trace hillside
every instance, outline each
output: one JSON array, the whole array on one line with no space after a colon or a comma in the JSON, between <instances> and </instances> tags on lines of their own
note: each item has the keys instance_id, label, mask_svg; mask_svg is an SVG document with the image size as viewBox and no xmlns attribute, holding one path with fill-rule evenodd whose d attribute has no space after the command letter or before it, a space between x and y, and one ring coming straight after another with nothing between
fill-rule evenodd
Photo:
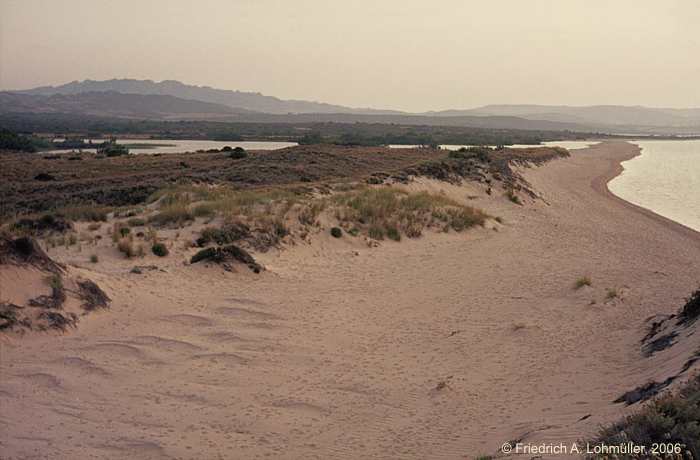
<instances>
[{"instance_id":1,"label":"hillside","mask_svg":"<svg viewBox=\"0 0 700 460\"><path fill-rule=\"evenodd\" d=\"M0 92L0 113L66 113L99 116L107 116L149 118L173 118L184 117L188 118L234 116L250 111L243 109L235 109L223 105L163 95L152 95L124 94L111 91L109 92L89 92L65 95L59 94L48 96L6 92Z\"/></svg>"},{"instance_id":2,"label":"hillside","mask_svg":"<svg viewBox=\"0 0 700 460\"><path fill-rule=\"evenodd\" d=\"M372 123L441 126L461 126L491 129L547 130L655 135L697 135L700 131L700 108L681 109L607 105L587 106L543 105L489 105L472 109L433 111L418 113L350 107L302 100L286 100L258 93L191 85L172 80L159 81L128 79L113 79L102 81L89 80L77 81L57 86L45 86L27 90L0 93L1 113L56 112L156 119L242 121L256 123Z\"/></svg>"},{"instance_id":3,"label":"hillside","mask_svg":"<svg viewBox=\"0 0 700 460\"><path fill-rule=\"evenodd\" d=\"M700 126L700 109L696 108L687 109L653 108L638 106L599 105L595 106L561 106L539 105L489 105L473 109L463 110L449 110L437 112L429 112L428 115L443 117L468 116L511 116L525 118L531 120L544 120L556 122L588 124L595 125L626 126L685 127Z\"/></svg>"},{"instance_id":4,"label":"hillside","mask_svg":"<svg viewBox=\"0 0 700 460\"><path fill-rule=\"evenodd\" d=\"M24 91L20 93L35 95L70 95L88 92L99 92L110 91L133 94L166 95L181 98L221 104L239 109L276 114L303 113L401 113L396 111L385 111L370 109L358 109L323 103L299 100L284 100L259 93L218 89L205 86L188 85L175 80L166 80L159 82L148 80L124 79L113 79L104 81L85 80L81 82L75 81L59 86L45 86Z\"/></svg>"}]
</instances>

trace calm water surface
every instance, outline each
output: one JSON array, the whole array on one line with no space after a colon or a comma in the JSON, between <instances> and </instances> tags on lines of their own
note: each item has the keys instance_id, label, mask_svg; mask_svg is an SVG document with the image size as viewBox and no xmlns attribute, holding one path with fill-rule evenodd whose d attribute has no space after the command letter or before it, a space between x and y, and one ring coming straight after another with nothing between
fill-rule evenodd
<instances>
[{"instance_id":1,"label":"calm water surface","mask_svg":"<svg viewBox=\"0 0 700 460\"><path fill-rule=\"evenodd\" d=\"M623 163L624 172L609 183L609 188L616 196L694 229L700 232L700 140L674 140L672 141L638 141L632 142L642 149L640 156Z\"/></svg>"},{"instance_id":2,"label":"calm water surface","mask_svg":"<svg viewBox=\"0 0 700 460\"><path fill-rule=\"evenodd\" d=\"M196 152L198 150L220 149L227 145L234 148L239 146L247 150L273 150L298 145L295 143L286 142L252 141L243 141L235 142L203 140L143 139L120 139L116 141L121 144L151 144L155 146L151 148L130 148L130 153L139 154L170 153ZM101 143L105 139L92 139L93 143ZM94 151L94 149L82 149L85 151ZM65 150L56 150L57 153Z\"/></svg>"},{"instance_id":3,"label":"calm water surface","mask_svg":"<svg viewBox=\"0 0 700 460\"><path fill-rule=\"evenodd\" d=\"M586 148L600 142L594 141L547 141L538 145L526 144L515 144L506 147L511 148L529 148L547 146L559 146L570 150ZM475 147L477 145L462 145L444 144L439 146L441 149L456 150L463 148ZM390 148L415 148L420 147L417 145L389 145ZM492 145L487 147L496 147Z\"/></svg>"}]
</instances>

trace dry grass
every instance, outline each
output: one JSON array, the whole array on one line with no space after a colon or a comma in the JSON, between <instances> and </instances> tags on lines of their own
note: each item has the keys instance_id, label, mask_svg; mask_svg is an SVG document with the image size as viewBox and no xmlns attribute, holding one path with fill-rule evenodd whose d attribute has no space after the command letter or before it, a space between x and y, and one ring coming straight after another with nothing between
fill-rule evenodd
<instances>
[{"instance_id":1,"label":"dry grass","mask_svg":"<svg viewBox=\"0 0 700 460\"><path fill-rule=\"evenodd\" d=\"M143 246L139 245L135 245L131 236L120 239L117 244L117 249L122 253L128 258L141 257L144 255L144 251Z\"/></svg>"},{"instance_id":2,"label":"dry grass","mask_svg":"<svg viewBox=\"0 0 700 460\"><path fill-rule=\"evenodd\" d=\"M328 186L314 191L305 187L237 190L224 186L206 186L188 185L162 190L151 196L150 200L159 210L148 219L155 226L182 226L200 217L210 220L219 216L225 222L221 228L213 227L204 230L198 242L199 246L214 242L221 244L245 240L258 250L277 245L282 238L298 229L301 234L307 234L310 226L321 226L320 222L329 217L336 220L349 235L365 234L376 240L388 238L398 242L404 237L417 238L429 227L442 231L463 231L474 226L483 225L488 216L483 212L442 195L424 192L412 193L393 187L375 188L355 185L336 188L333 194ZM230 228L234 230L235 238L228 238ZM241 225L246 227L245 233L240 231Z\"/></svg>"},{"instance_id":3,"label":"dry grass","mask_svg":"<svg viewBox=\"0 0 700 460\"><path fill-rule=\"evenodd\" d=\"M382 239L386 236L398 241L402 234L410 238L419 237L426 228L434 227L444 230L453 230L459 232L471 227L484 224L487 217L485 213L477 209L463 205L445 196L426 192L411 193L395 188L365 188L332 196L332 202L336 209L336 216L343 224L366 229L368 235L375 239Z\"/></svg>"},{"instance_id":4,"label":"dry grass","mask_svg":"<svg viewBox=\"0 0 700 460\"><path fill-rule=\"evenodd\" d=\"M583 288L585 286L590 286L592 285L592 281L590 277L588 276L584 276L578 279L577 279L574 285L574 289L578 290L579 289Z\"/></svg>"},{"instance_id":5,"label":"dry grass","mask_svg":"<svg viewBox=\"0 0 700 460\"><path fill-rule=\"evenodd\" d=\"M181 226L194 220L194 216L190 211L187 205L182 203L174 203L161 208L159 212L149 218L149 222L157 226L164 226L168 225L177 226Z\"/></svg>"},{"instance_id":6,"label":"dry grass","mask_svg":"<svg viewBox=\"0 0 700 460\"><path fill-rule=\"evenodd\" d=\"M109 212L113 212L113 208L110 207L87 205L77 206L67 207L57 210L56 214L61 215L72 221L80 221L103 222L107 221Z\"/></svg>"},{"instance_id":7,"label":"dry grass","mask_svg":"<svg viewBox=\"0 0 700 460\"><path fill-rule=\"evenodd\" d=\"M158 203L159 212L148 220L155 225L182 225L198 217L212 217L216 215L220 215L226 218L244 217L248 220L258 222L262 225L269 225L270 219L275 222L281 221L290 210L303 199L308 197L308 191L303 189L286 189L282 188L251 190L236 190L223 186L213 187L189 185L163 190L151 196L150 201ZM274 223L275 228L280 226Z\"/></svg>"}]
</instances>

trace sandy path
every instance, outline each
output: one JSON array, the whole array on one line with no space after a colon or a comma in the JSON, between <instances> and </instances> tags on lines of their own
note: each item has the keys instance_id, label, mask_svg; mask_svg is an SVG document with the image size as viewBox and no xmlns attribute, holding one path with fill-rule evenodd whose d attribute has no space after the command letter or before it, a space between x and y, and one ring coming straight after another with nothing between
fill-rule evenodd
<instances>
[{"instance_id":1,"label":"sandy path","mask_svg":"<svg viewBox=\"0 0 700 460\"><path fill-rule=\"evenodd\" d=\"M700 238L696 233L611 198L602 186L621 161L634 155L638 148L626 143L606 143L525 173L547 202L522 207L500 200L479 200L487 210L506 219L502 231L480 229L463 235L438 235L358 250L343 240L296 248L264 261L272 270L258 277L242 271L236 275L172 262L165 270L136 276L117 269L96 279L116 299L111 311L84 318L77 331L63 336L40 336L3 343L0 366L0 439L3 458L196 458L465 458L494 453L504 441L525 436L527 440L574 441L620 414L621 407L610 402L639 383L678 372L693 346L675 347L643 360L638 349L648 315L675 311L697 282L700 269ZM576 291L571 286L582 275L591 275L594 286ZM622 298L606 302L606 288L619 288ZM440 391L435 388L443 379L448 385Z\"/></svg>"}]
</instances>

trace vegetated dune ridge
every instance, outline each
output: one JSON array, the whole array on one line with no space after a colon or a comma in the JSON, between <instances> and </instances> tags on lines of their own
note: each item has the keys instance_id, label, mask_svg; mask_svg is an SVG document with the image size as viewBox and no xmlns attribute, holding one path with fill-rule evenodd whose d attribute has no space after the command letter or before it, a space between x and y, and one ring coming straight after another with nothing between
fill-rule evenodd
<instances>
[{"instance_id":1,"label":"vegetated dune ridge","mask_svg":"<svg viewBox=\"0 0 700 460\"><path fill-rule=\"evenodd\" d=\"M96 281L113 300L111 309L84 317L76 331L63 335L38 334L2 338L0 447L5 458L345 458L467 458L496 453L505 440L571 442L593 434L599 426L637 408L611 402L641 384L678 374L700 344L700 335L686 332L674 346L644 358L640 344L653 314L674 313L697 285L700 269L700 235L671 222L610 198L604 186L621 162L637 154L638 148L628 143L605 143L522 172L542 198L520 206L500 196L487 196L478 184L453 185L422 178L408 187L444 191L503 219L504 225L456 234L429 233L418 239L384 243L371 249L358 239L321 236L314 242L258 256L268 270L256 276L245 268L230 274L217 267L185 266L176 255L155 262L163 269L129 274L133 261L114 259L90 267L68 251L50 253ZM575 281L589 275L593 285L574 290Z\"/></svg>"}]
</instances>

